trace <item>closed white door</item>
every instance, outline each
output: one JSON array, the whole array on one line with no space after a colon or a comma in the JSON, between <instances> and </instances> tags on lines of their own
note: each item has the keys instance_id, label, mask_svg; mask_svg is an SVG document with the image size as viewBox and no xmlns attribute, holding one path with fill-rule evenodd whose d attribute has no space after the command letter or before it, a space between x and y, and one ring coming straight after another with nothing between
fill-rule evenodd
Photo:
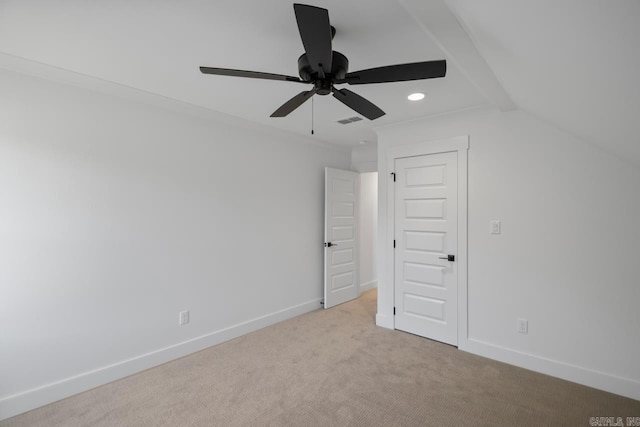
<instances>
[{"instance_id":1,"label":"closed white door","mask_svg":"<svg viewBox=\"0 0 640 427\"><path fill-rule=\"evenodd\" d=\"M324 282L324 307L328 308L359 297L357 242L357 228L359 189L359 174L355 172L330 168L325 168L325 246L324 263L325 267Z\"/></svg>"},{"instance_id":2,"label":"closed white door","mask_svg":"<svg viewBox=\"0 0 640 427\"><path fill-rule=\"evenodd\" d=\"M457 252L457 193L458 189L457 152L452 152L395 159L395 166L395 274L395 328L449 344L457 345L457 266L455 259Z\"/></svg>"}]
</instances>

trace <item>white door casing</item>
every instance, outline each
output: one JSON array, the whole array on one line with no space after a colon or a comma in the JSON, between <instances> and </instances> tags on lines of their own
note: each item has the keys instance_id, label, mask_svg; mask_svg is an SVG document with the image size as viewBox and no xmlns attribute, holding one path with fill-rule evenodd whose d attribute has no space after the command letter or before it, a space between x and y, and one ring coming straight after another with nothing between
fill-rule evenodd
<instances>
[{"instance_id":1,"label":"white door casing","mask_svg":"<svg viewBox=\"0 0 640 427\"><path fill-rule=\"evenodd\" d=\"M324 307L328 308L359 297L358 259L357 242L358 235L359 191L359 174L355 172L330 168L325 168L325 240L324 263Z\"/></svg>"},{"instance_id":2,"label":"white door casing","mask_svg":"<svg viewBox=\"0 0 640 427\"><path fill-rule=\"evenodd\" d=\"M457 253L457 190L457 151L395 159L395 278L395 328L457 346L457 264L455 260Z\"/></svg>"}]
</instances>

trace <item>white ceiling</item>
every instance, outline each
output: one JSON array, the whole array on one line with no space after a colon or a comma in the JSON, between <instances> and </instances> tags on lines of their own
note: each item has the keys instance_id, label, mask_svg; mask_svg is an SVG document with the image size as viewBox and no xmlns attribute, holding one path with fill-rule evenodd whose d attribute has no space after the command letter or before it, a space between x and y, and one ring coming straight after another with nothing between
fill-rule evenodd
<instances>
[{"instance_id":1,"label":"white ceiling","mask_svg":"<svg viewBox=\"0 0 640 427\"><path fill-rule=\"evenodd\" d=\"M474 43L514 102L522 109L586 140L597 144L618 156L640 164L640 0L446 0L466 28Z\"/></svg>"},{"instance_id":2,"label":"white ceiling","mask_svg":"<svg viewBox=\"0 0 640 427\"><path fill-rule=\"evenodd\" d=\"M332 45L350 59L350 71L378 66L435 59L448 60L448 75L443 79L349 87L385 110L388 114L373 122L367 120L343 126L335 121L357 114L329 96L314 96L316 139L344 145L356 145L362 140L377 141L373 127L484 105L494 105L506 111L515 105L587 140L598 143L622 157L635 156L640 164L640 86L635 81L640 72L640 2L636 0L395 0L307 0L309 4L327 8L337 33ZM309 135L311 122L311 101L285 118L268 117L281 104L306 87L295 83L202 75L197 68L202 65L297 75L297 58L303 51L290 1L278 0L89 1L83 0L0 0L0 52L168 97L288 131ZM416 90L427 93L425 100L412 104L405 97Z\"/></svg>"},{"instance_id":3,"label":"white ceiling","mask_svg":"<svg viewBox=\"0 0 640 427\"><path fill-rule=\"evenodd\" d=\"M311 101L285 118L269 118L270 114L284 102L307 87L296 83L204 75L199 72L200 65L261 71L297 76L297 59L303 52L291 1L225 0L206 1L192 0L174 1L140 0L133 1L35 0L0 1L0 51L9 54L140 89L308 136L311 124ZM343 126L337 120L358 115L330 96L314 96L315 137L330 142L353 145L364 139L373 142L377 139L371 126L394 123L417 117L486 104L486 98L450 63L447 78L423 81L354 86L349 88L381 107L388 114L374 122L366 120ZM432 41L404 8L392 0L314 0L312 4L327 8L337 32L332 47L349 57L351 71L385 65L447 58L441 49ZM428 95L424 101L410 103L406 97L414 91L423 91Z\"/></svg>"}]
</instances>

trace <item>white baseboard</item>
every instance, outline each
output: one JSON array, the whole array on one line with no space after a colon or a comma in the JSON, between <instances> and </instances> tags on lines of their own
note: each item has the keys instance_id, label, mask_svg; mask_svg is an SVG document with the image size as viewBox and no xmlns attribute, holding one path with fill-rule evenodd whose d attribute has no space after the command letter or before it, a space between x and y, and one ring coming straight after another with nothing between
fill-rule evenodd
<instances>
[{"instance_id":1,"label":"white baseboard","mask_svg":"<svg viewBox=\"0 0 640 427\"><path fill-rule=\"evenodd\" d=\"M474 339L467 339L460 342L459 349L471 353L541 373L630 398L640 400L640 381L621 377L555 360L550 359L526 353Z\"/></svg>"},{"instance_id":2,"label":"white baseboard","mask_svg":"<svg viewBox=\"0 0 640 427\"><path fill-rule=\"evenodd\" d=\"M361 294L366 291L376 288L377 288L377 280L373 280L365 283L360 284L360 292Z\"/></svg>"},{"instance_id":3,"label":"white baseboard","mask_svg":"<svg viewBox=\"0 0 640 427\"><path fill-rule=\"evenodd\" d=\"M393 316L388 315L379 313L377 313L376 316L376 325L382 327L389 329L394 329L394 325Z\"/></svg>"},{"instance_id":4,"label":"white baseboard","mask_svg":"<svg viewBox=\"0 0 640 427\"><path fill-rule=\"evenodd\" d=\"M142 371L207 348L302 314L321 308L320 299L315 299L310 301L259 317L164 348L107 366L103 367L36 388L12 395L0 399L0 421L36 408Z\"/></svg>"}]
</instances>

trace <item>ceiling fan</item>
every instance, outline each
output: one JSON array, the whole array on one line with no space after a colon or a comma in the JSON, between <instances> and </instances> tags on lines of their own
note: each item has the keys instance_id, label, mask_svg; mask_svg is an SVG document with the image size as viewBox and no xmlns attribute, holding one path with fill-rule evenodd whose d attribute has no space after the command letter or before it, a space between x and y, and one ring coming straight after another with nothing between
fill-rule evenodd
<instances>
[{"instance_id":1,"label":"ceiling fan","mask_svg":"<svg viewBox=\"0 0 640 427\"><path fill-rule=\"evenodd\" d=\"M200 67L202 73L209 74L295 82L314 85L311 90L301 92L286 102L273 113L270 117L285 117L314 95L327 95L333 92L333 97L363 116L371 120L381 117L386 113L369 101L348 89L338 89L335 85L347 83L351 85L405 81L444 77L446 73L446 60L440 60L385 66L352 72L348 72L348 60L343 54L332 50L332 40L335 35L335 28L330 25L328 10L310 5L293 4L299 31L305 51L298 59L298 71L301 78L278 74L222 68Z\"/></svg>"}]
</instances>

